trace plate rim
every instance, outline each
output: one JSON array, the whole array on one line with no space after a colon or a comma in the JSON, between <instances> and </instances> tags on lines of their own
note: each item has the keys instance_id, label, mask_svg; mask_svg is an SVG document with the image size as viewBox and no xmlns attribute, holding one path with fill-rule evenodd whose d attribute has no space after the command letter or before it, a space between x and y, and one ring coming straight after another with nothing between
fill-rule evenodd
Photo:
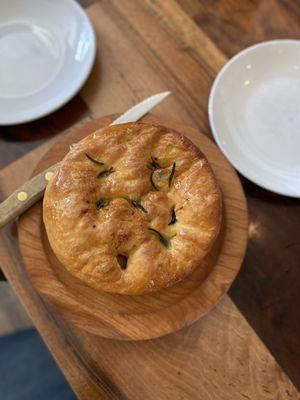
<instances>
[{"instance_id":1,"label":"plate rim","mask_svg":"<svg viewBox=\"0 0 300 400\"><path fill-rule=\"evenodd\" d=\"M0 115L0 126L7 126L18 125L38 120L56 111L62 107L72 99L80 90L88 78L90 74L95 61L97 48L96 43L97 42L94 28L90 19L82 6L75 1L77 0L62 0L68 3L78 11L82 18L89 28L91 37L92 38L91 43L91 56L87 63L86 71L81 77L77 84L72 86L65 96L55 103L55 105L35 114L31 114L26 117L14 119L15 118L7 119L3 122ZM24 96L25 99L28 96Z\"/></svg>"},{"instance_id":2,"label":"plate rim","mask_svg":"<svg viewBox=\"0 0 300 400\"><path fill-rule=\"evenodd\" d=\"M276 39L259 42L243 49L228 60L217 74L213 82L210 92L208 102L208 112L209 122L212 134L219 148L227 159L239 173L252 182L265 189L276 194L286 196L293 198L300 198L300 193L291 192L287 189L281 189L276 186L270 185L265 180L261 180L256 174L251 174L247 168L245 168L238 163L231 159L230 153L221 141L221 135L219 134L215 124L213 112L214 112L214 104L213 104L215 97L217 88L223 76L233 63L245 54L254 50L257 48L277 44L292 43L300 45L300 40L296 39Z\"/></svg>"},{"instance_id":3,"label":"plate rim","mask_svg":"<svg viewBox=\"0 0 300 400\"><path fill-rule=\"evenodd\" d=\"M222 299L235 279L241 267L247 246L248 236L248 214L246 198L240 181L236 173L213 141L197 129L185 125L167 117L155 116L149 113L143 122L161 124L182 132L199 147L199 142L203 143L200 147L209 160L222 189L225 221L224 235L222 240L221 249L215 262L209 273L201 283L175 303L151 312L140 310L136 314L115 311L112 317L99 315L99 311L88 308L87 302L79 299L79 294L75 296L61 280L55 277L55 270L50 266L51 260L46 257L44 242L41 233L42 228L41 221L42 217L41 202L37 204L26 212L19 220L18 228L19 240L19 245L26 272L36 289L43 298L52 305L57 313L70 323L93 334L113 339L126 340L141 340L152 339L169 334L193 323L202 317L213 308ZM85 136L87 131L91 132L110 123L117 115L113 115L91 120L80 126L76 126L53 144L38 163L34 173L53 163L58 154L57 147L61 146L64 152L68 152L69 144ZM78 316L69 305L76 304L80 311ZM174 310L181 310L175 319L173 315ZM35 244L34 248L29 244L33 238ZM46 259L48 265L44 271ZM142 323L143 331L139 328Z\"/></svg>"}]
</instances>

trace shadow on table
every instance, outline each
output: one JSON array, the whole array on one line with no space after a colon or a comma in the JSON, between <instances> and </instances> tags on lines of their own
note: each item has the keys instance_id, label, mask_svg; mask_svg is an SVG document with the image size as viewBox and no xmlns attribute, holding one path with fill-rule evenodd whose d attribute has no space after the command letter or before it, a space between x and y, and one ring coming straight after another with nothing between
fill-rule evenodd
<instances>
[{"instance_id":1,"label":"shadow on table","mask_svg":"<svg viewBox=\"0 0 300 400\"><path fill-rule=\"evenodd\" d=\"M33 400L37 399L50 400L71 400L76 399L75 395L51 356L36 330L32 329L28 329L11 335L0 337L0 394L1 400Z\"/></svg>"}]
</instances>

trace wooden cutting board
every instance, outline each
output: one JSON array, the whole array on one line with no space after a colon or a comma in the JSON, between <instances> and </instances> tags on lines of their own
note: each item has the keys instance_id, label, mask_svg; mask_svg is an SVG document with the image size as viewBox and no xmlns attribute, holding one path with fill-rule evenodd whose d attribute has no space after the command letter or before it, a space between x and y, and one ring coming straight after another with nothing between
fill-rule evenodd
<instances>
[{"instance_id":1,"label":"wooden cutting board","mask_svg":"<svg viewBox=\"0 0 300 400\"><path fill-rule=\"evenodd\" d=\"M298 392L267 349L227 295L226 294L212 311L193 325L178 332L158 339L139 342L118 341L99 337L88 333L66 322L39 296L27 274L18 251L16 232L16 228L12 226L0 231L0 265L13 288L64 374L80 399L87 400L110 399L143 399L147 400L166 399L178 400L185 399L242 400L246 399L269 400L298 400ZM37 163L53 144L52 140L29 153L4 169L0 173L0 184L2 195L7 196L28 179Z\"/></svg>"},{"instance_id":2,"label":"wooden cutting board","mask_svg":"<svg viewBox=\"0 0 300 400\"><path fill-rule=\"evenodd\" d=\"M299 400L299 393L266 347L229 297L225 295L214 309L191 326L159 339L137 342L117 341L96 336L67 323L37 292L27 274L18 251L15 225L0 231L0 265L10 283L78 397L84 400L96 400L100 399L161 400L203 399L208 400ZM163 1L147 0L102 0L89 7L88 13L93 23L99 45L95 66L91 76L80 95L93 117L124 111L140 100L158 91L171 90L173 95L159 106L159 113L174 118L198 129L209 135L207 115L207 100L213 77L227 59L219 49L174 0ZM7 196L28 179L39 160L53 144L54 138L0 171L0 185L2 198ZM199 2L180 1L190 7ZM70 112L68 108L63 108L62 113ZM52 124L56 126L57 122L53 116ZM213 31L214 24L208 23Z\"/></svg>"},{"instance_id":3,"label":"wooden cutting board","mask_svg":"<svg viewBox=\"0 0 300 400\"><path fill-rule=\"evenodd\" d=\"M145 121L161 124L174 129L190 138L207 157L213 169L223 194L224 214L223 228L215 245L202 264L188 277L173 287L143 296L127 296L107 293L93 289L71 275L58 261L50 247L42 220L42 200L21 217L19 223L19 243L27 272L39 293L43 295L67 321L91 333L109 338L141 340L150 339L171 333L192 323L207 313L227 291L240 268L246 247L248 232L246 203L243 191L236 173L212 141L196 130L170 120L148 115ZM73 129L54 145L39 162L34 173L38 173L62 159L68 151L70 144L75 143L87 135L113 121L116 115L90 121L85 124Z\"/></svg>"}]
</instances>

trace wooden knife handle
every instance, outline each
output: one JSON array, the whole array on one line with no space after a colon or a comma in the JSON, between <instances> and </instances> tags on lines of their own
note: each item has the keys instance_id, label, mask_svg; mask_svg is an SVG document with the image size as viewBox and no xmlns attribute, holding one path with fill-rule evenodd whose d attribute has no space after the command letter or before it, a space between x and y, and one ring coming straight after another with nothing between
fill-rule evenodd
<instances>
[{"instance_id":1,"label":"wooden knife handle","mask_svg":"<svg viewBox=\"0 0 300 400\"><path fill-rule=\"evenodd\" d=\"M60 163L58 163L53 165L41 173L35 176L30 180L28 181L5 200L0 204L0 228L13 220L24 212L43 196L45 189L53 174L58 168Z\"/></svg>"}]
</instances>

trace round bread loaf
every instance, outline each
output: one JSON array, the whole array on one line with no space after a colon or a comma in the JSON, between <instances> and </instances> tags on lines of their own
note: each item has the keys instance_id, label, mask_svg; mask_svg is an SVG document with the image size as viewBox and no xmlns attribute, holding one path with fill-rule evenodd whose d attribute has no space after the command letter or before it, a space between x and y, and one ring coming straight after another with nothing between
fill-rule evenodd
<instances>
[{"instance_id":1,"label":"round bread loaf","mask_svg":"<svg viewBox=\"0 0 300 400\"><path fill-rule=\"evenodd\" d=\"M91 134L72 147L48 185L44 196L43 217L50 245L59 260L70 273L93 287L110 292L133 295L142 294L170 286L181 280L197 267L201 268L201 262L212 246L219 232L222 218L222 203L220 190L206 158L187 138L166 127L141 123L127 123L103 128Z\"/></svg>"}]
</instances>

